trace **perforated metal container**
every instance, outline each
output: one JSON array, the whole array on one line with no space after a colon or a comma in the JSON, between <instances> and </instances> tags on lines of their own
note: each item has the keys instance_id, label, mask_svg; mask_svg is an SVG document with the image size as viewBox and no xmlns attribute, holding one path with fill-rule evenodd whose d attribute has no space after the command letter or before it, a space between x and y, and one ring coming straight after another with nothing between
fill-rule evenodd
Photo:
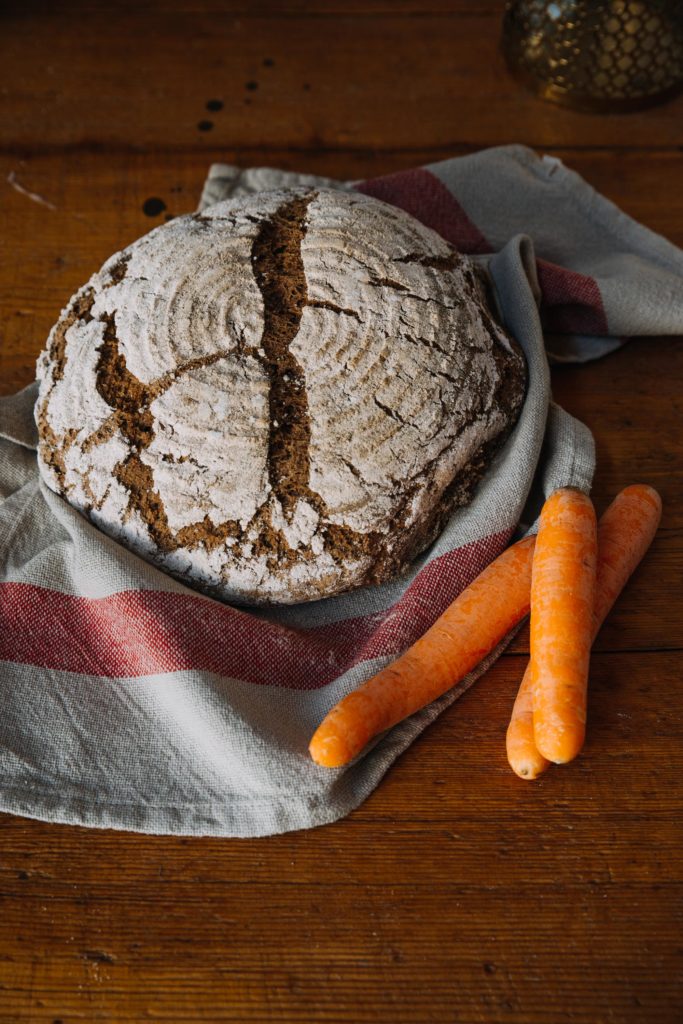
<instances>
[{"instance_id":1,"label":"perforated metal container","mask_svg":"<svg viewBox=\"0 0 683 1024\"><path fill-rule=\"evenodd\" d=\"M621 111L638 109L664 101L683 89L683 0L508 0L503 26L502 45L506 59L513 73L544 98L579 109L594 111Z\"/></svg>"}]
</instances>

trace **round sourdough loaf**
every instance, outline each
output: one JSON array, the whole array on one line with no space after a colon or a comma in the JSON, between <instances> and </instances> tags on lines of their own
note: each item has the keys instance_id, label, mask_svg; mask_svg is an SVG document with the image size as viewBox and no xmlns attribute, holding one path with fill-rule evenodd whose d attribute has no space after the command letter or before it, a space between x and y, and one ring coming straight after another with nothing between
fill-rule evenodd
<instances>
[{"instance_id":1,"label":"round sourdough loaf","mask_svg":"<svg viewBox=\"0 0 683 1024\"><path fill-rule=\"evenodd\" d=\"M175 218L117 254L74 296L53 329L38 364L40 391L36 408L41 472L47 484L109 535L182 580L229 601L259 604L300 602L393 577L433 540L453 510L469 500L474 486L516 420L524 395L525 366L518 346L493 319L478 272L434 232L396 208L352 191L297 189L259 194L220 203L201 214Z\"/></svg>"}]
</instances>

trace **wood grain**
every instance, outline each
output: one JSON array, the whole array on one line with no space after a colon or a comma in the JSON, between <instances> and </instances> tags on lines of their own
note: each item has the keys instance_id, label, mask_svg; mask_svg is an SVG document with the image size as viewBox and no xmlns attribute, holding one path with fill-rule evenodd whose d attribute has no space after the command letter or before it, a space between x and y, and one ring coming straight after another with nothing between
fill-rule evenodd
<instances>
[{"instance_id":1,"label":"wood grain","mask_svg":"<svg viewBox=\"0 0 683 1024\"><path fill-rule=\"evenodd\" d=\"M663 528L598 638L592 665L587 747L579 760L528 785L512 775L504 759L504 731L526 659L527 637L522 630L508 653L407 751L369 800L345 821L310 832L240 841L145 836L79 829L0 816L0 1018L1 1022L280 1021L494 1024L677 1024L683 1017L683 926L681 645L683 539L680 425L683 339L638 339L599 364L553 370L554 398L593 428L599 453L594 495L600 510L622 485L640 478L660 488L665 504ZM683 100L630 117L595 117L554 109L520 90L507 75L497 49L502 2L455 0L183 0L107 4L86 0L7 0L0 19L0 394L32 381L36 356L63 303L106 257L169 216L193 210L211 161L266 164L348 178L367 177L506 142L523 142L556 154L632 216L683 246ZM145 216L142 205L153 196L166 205L156 217ZM12 182L45 198L47 205L18 192Z\"/></svg>"},{"instance_id":2,"label":"wood grain","mask_svg":"<svg viewBox=\"0 0 683 1024\"><path fill-rule=\"evenodd\" d=\"M588 1024L618 1021L673 1022L679 1009L683 865L671 822L680 817L681 730L652 695L669 691L677 682L678 659L668 652L643 657L600 655L592 665L589 739L584 755L571 766L553 769L535 785L521 784L505 765L503 732L523 658L506 658L414 744L378 791L347 821L308 833L241 841L141 837L2 819L3 958L0 969L5 1019L228 1021L459 1021L547 1023L568 1018Z\"/></svg>"},{"instance_id":3,"label":"wood grain","mask_svg":"<svg viewBox=\"0 0 683 1024\"><path fill-rule=\"evenodd\" d=\"M676 147L680 140L683 98L649 112L614 118L592 117L546 105L521 90L507 73L498 48L503 4L458 3L454 11L412 8L410 18L380 6L360 13L361 5L318 5L310 15L305 4L281 12L278 4L241 5L225 9L218 4L122 6L113 18L108 4L45 5L40 18L25 15L23 3L13 2L5 15L5 30L0 37L0 65L12 87L0 96L0 146L24 150L117 148L132 151L147 147L193 150L207 145L228 147L381 150L388 146L410 152L427 147L447 154L463 142L475 147L508 142L561 146ZM225 106L213 116L205 109L210 99L219 99Z\"/></svg>"}]
</instances>

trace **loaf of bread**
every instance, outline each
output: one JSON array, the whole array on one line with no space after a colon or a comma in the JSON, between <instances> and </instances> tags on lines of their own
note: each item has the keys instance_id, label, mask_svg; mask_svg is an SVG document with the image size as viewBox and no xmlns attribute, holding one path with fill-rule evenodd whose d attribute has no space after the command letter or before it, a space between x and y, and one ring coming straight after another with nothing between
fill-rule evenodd
<instances>
[{"instance_id":1,"label":"loaf of bread","mask_svg":"<svg viewBox=\"0 0 683 1024\"><path fill-rule=\"evenodd\" d=\"M351 191L297 189L257 194L220 203L201 214L179 217L156 229L110 259L72 299L52 331L38 365L39 464L45 482L107 534L186 583L232 602L260 604L308 601L385 580L398 573L433 540L455 508L464 504L518 417L525 389L525 365L518 345L494 319L479 273L438 235L394 207Z\"/></svg>"}]
</instances>

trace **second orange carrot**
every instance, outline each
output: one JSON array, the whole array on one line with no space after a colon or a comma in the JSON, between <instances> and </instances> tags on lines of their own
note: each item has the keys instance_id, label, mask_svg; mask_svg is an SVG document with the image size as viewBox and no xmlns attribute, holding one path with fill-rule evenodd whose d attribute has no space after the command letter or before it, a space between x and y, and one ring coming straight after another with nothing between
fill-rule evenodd
<instances>
[{"instance_id":1,"label":"second orange carrot","mask_svg":"<svg viewBox=\"0 0 683 1024\"><path fill-rule=\"evenodd\" d=\"M530 646L533 677L533 722L535 747L549 761L564 763L574 758L582 747L585 733L586 697L595 591L597 536L595 511L589 496L573 488L563 488L551 495L542 509L532 570L530 636Z\"/></svg>"}]
</instances>

